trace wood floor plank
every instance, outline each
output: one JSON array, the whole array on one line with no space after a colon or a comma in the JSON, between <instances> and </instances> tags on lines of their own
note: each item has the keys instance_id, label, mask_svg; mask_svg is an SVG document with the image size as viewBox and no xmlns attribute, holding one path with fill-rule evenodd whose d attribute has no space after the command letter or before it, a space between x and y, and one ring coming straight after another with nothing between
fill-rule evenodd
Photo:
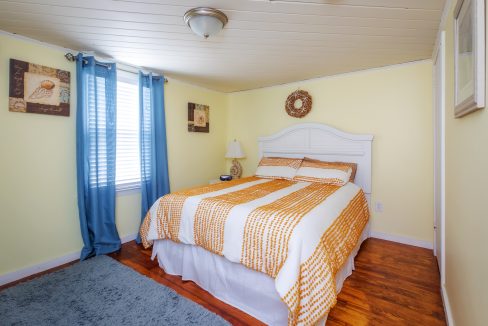
<instances>
[{"instance_id":1,"label":"wood floor plank","mask_svg":"<svg viewBox=\"0 0 488 326\"><path fill-rule=\"evenodd\" d=\"M356 269L344 284L335 307L330 312L326 326L397 325L446 325L445 315L440 294L440 282L436 259L430 250L372 238L364 242L355 260ZM159 267L157 260L151 260L151 250L147 250L133 241L123 245L120 251L109 255L113 258L161 284L171 288L181 295L199 304L227 320L234 325L263 325L261 322L241 311L217 299L191 281L183 281L180 277L167 274ZM25 279L2 286L0 290L45 273L43 272ZM67 264L52 270L64 268Z\"/></svg>"}]
</instances>

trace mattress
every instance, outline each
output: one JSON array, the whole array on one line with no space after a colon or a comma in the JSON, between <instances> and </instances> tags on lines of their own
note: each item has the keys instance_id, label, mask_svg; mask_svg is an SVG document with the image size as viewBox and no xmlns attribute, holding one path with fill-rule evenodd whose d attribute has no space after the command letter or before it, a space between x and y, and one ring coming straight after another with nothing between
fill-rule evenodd
<instances>
[{"instance_id":1,"label":"mattress","mask_svg":"<svg viewBox=\"0 0 488 326\"><path fill-rule=\"evenodd\" d=\"M247 268L266 275L274 281L274 287L289 313L288 324L293 325L306 325L315 323L324 317L336 302L336 290L335 277L355 248L369 219L369 212L366 199L361 189L352 183L341 186L310 182L298 182L250 177L229 182L225 182L168 194L154 203L142 224L141 233L143 244L148 247L156 240L166 240L201 248L232 263L240 264Z\"/></svg>"}]
</instances>

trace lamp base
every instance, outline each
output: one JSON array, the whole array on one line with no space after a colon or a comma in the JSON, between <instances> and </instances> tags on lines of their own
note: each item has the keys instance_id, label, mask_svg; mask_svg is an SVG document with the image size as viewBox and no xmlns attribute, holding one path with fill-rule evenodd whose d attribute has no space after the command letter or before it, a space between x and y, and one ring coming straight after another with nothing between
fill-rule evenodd
<instances>
[{"instance_id":1,"label":"lamp base","mask_svg":"<svg viewBox=\"0 0 488 326\"><path fill-rule=\"evenodd\" d=\"M238 161L236 160L238 159L233 159L232 161L232 165L230 169L230 173L233 179L237 179L241 177L242 173L242 167Z\"/></svg>"}]
</instances>

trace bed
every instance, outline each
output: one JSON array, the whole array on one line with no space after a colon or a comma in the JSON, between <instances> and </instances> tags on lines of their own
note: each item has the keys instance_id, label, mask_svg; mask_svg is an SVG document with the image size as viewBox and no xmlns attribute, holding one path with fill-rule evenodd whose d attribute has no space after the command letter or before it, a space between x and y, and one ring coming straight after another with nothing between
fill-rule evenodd
<instances>
[{"instance_id":1,"label":"bed","mask_svg":"<svg viewBox=\"0 0 488 326\"><path fill-rule=\"evenodd\" d=\"M157 257L159 264L167 273L181 276L185 280L192 280L219 299L270 325L293 325L324 324L329 310L334 304L344 281L354 268L354 258L363 242L369 235L369 214L368 203L371 193L371 152L372 136L346 133L322 124L307 123L296 125L259 140L259 157L308 158L332 162L352 162L357 164L356 182L338 186L310 182L252 177L189 189L164 196L152 206L141 227L142 240L146 247L153 245L153 259Z\"/></svg>"}]
</instances>

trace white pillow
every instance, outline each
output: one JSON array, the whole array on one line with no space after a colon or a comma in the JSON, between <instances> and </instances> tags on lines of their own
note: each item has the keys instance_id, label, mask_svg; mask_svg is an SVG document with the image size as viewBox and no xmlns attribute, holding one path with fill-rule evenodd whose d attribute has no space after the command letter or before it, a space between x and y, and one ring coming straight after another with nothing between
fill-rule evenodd
<instances>
[{"instance_id":1,"label":"white pillow","mask_svg":"<svg viewBox=\"0 0 488 326\"><path fill-rule=\"evenodd\" d=\"M301 164L303 159L288 158L274 157L263 157L259 163L255 175L262 178L281 179L292 180Z\"/></svg>"},{"instance_id":2,"label":"white pillow","mask_svg":"<svg viewBox=\"0 0 488 326\"><path fill-rule=\"evenodd\" d=\"M302 181L323 183L342 186L349 182L352 171L351 167L340 163L324 162L313 160L304 159L293 180L296 181Z\"/></svg>"}]
</instances>

